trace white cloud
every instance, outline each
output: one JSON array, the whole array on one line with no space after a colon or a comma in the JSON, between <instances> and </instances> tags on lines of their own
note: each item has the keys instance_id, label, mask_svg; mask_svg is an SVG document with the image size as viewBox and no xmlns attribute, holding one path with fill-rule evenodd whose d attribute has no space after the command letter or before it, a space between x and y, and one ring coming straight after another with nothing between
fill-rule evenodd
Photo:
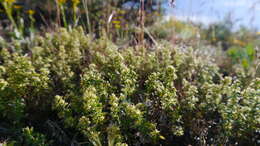
<instances>
[{"instance_id":1,"label":"white cloud","mask_svg":"<svg viewBox=\"0 0 260 146\"><path fill-rule=\"evenodd\" d=\"M259 22L260 14L260 0L192 0L195 1L199 1L197 2L206 1L210 1L210 2L207 6L194 5L190 8L185 7L191 0L179 0L179 2L181 1L183 2L178 4L180 4L179 9L177 9L178 7L176 9L169 11L168 15L170 15L171 16L166 16L166 19L173 17L180 20L185 21L191 21L197 23L201 23L206 25L221 21L229 14L232 14L232 19L234 20L239 20L237 19L241 20L235 24L237 24L236 26L242 25L246 25L247 27L250 22L250 18L254 16L255 18L254 24L252 24L260 29L260 20ZM192 9L194 13L189 13Z\"/></svg>"},{"instance_id":2,"label":"white cloud","mask_svg":"<svg viewBox=\"0 0 260 146\"><path fill-rule=\"evenodd\" d=\"M260 11L260 3L257 3L256 5L252 7L255 11Z\"/></svg>"},{"instance_id":3,"label":"white cloud","mask_svg":"<svg viewBox=\"0 0 260 146\"><path fill-rule=\"evenodd\" d=\"M223 0L222 5L226 7L233 8L231 7L236 8L249 8L256 7L254 8L260 10L260 0Z\"/></svg>"},{"instance_id":4,"label":"white cloud","mask_svg":"<svg viewBox=\"0 0 260 146\"><path fill-rule=\"evenodd\" d=\"M223 6L230 7L249 7L250 5L251 3L252 5L252 0L250 3L249 0L228 0L230 1L225 0L223 3Z\"/></svg>"}]
</instances>

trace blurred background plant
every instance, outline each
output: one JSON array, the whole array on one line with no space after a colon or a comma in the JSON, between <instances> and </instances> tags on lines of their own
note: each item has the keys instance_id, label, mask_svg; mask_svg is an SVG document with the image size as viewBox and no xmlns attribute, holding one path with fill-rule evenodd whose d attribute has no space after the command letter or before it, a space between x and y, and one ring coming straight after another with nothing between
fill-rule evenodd
<instances>
[{"instance_id":1,"label":"blurred background plant","mask_svg":"<svg viewBox=\"0 0 260 146\"><path fill-rule=\"evenodd\" d=\"M122 38L122 35L127 36L130 34L126 33L132 29L130 27L140 26L138 21L140 2L139 0L108 0L106 1L100 0L48 0L44 1L34 0L1 0L2 7L4 7L4 10L1 10L7 15L1 14L0 19L4 20L6 15L10 21L12 26L17 29L19 24L16 24L18 17L25 19L27 14L29 20L34 23L40 29L42 25L45 29L49 29L48 27L57 25L62 26L66 28L81 25L85 26L86 32L90 32L95 33L97 37L106 30L108 34L119 31L120 35L119 36L117 32L113 34L117 36ZM150 25L162 15L163 11L162 4L162 0L146 0L144 4L145 4L145 25ZM32 28L32 23L27 25ZM110 17L112 21L107 22ZM29 28L26 26L24 29ZM37 11L30 11L35 10Z\"/></svg>"}]
</instances>

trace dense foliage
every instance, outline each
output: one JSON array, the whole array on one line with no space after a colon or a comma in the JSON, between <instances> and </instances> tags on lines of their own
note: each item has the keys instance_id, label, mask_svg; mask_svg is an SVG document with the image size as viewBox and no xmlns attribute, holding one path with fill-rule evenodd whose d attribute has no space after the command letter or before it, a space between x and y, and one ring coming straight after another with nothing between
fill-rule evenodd
<instances>
[{"instance_id":1,"label":"dense foliage","mask_svg":"<svg viewBox=\"0 0 260 146\"><path fill-rule=\"evenodd\" d=\"M110 146L117 145L191 145L221 144L258 145L260 116L259 110L260 102L260 79L255 76L248 79L243 71L231 76L224 76L216 65L202 55L198 54L192 49L179 49L166 42L161 42L153 49L148 49L138 46L120 49L105 37L96 39L84 34L82 28L70 30L62 29L55 33L48 33L43 37L37 36L29 43L21 45L13 43L6 45L1 42L0 59L0 138L8 144L21 145L93 145L97 146L106 145Z\"/></svg>"}]
</instances>

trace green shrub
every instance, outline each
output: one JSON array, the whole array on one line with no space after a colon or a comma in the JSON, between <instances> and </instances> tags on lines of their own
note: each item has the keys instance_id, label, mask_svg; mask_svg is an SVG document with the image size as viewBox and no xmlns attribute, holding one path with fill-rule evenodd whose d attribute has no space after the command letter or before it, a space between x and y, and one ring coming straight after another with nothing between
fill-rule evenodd
<instances>
[{"instance_id":1,"label":"green shrub","mask_svg":"<svg viewBox=\"0 0 260 146\"><path fill-rule=\"evenodd\" d=\"M35 38L33 47L28 50L21 48L23 53L11 53L6 49L2 49L0 57L1 62L0 73L0 99L1 119L6 119L0 122L0 127L5 127L9 129L23 129L23 127L34 127L33 133L31 129L24 130L26 144L41 145L46 143L56 145L110 145L169 145L190 144L194 145L213 144L245 144L256 145L256 140L259 129L260 116L259 111L260 78L254 78L248 82L235 77L223 77L216 65L194 53L192 49L184 51L177 48L173 48L168 44L162 44L154 51L137 46L119 50L117 46L104 38L96 40L86 34L80 28L69 31L62 29L58 32ZM0 129L0 135L21 142L21 136L13 134L3 134Z\"/></svg>"},{"instance_id":2,"label":"green shrub","mask_svg":"<svg viewBox=\"0 0 260 146\"><path fill-rule=\"evenodd\" d=\"M234 47L228 50L228 54L231 58L233 63L236 64L241 64L243 68L247 70L255 63L257 55L256 57L256 51L253 45L248 45L244 48L236 48Z\"/></svg>"},{"instance_id":3,"label":"green shrub","mask_svg":"<svg viewBox=\"0 0 260 146\"><path fill-rule=\"evenodd\" d=\"M29 146L36 146L34 145L41 146L46 146L50 145L46 142L46 140L45 136L39 133L34 132L34 129L33 128L25 127L27 128L23 128L22 131L22 135L24 139L24 143Z\"/></svg>"}]
</instances>

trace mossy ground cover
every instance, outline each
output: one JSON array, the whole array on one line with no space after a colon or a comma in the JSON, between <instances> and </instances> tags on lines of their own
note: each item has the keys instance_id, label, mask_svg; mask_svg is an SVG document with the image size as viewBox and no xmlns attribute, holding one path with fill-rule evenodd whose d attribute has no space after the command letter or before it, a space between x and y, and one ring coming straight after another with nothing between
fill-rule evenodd
<instances>
[{"instance_id":1,"label":"mossy ground cover","mask_svg":"<svg viewBox=\"0 0 260 146\"><path fill-rule=\"evenodd\" d=\"M47 33L43 36L38 36L33 39L30 44L20 46L18 50L14 52L7 47L2 47L0 53L0 138L8 145L94 145L98 146L105 145L189 145L224 144L257 145L259 130L260 79L256 77L248 79L242 72L232 76L224 76L216 64L203 56L197 55L194 49L179 49L166 42L162 42L154 49L143 48L142 45L120 49L115 44L105 37L97 39L85 34L81 28L71 30L61 29L57 32Z\"/></svg>"},{"instance_id":2,"label":"mossy ground cover","mask_svg":"<svg viewBox=\"0 0 260 146\"><path fill-rule=\"evenodd\" d=\"M54 0L0 0L0 145L43 146L89 145L100 146L177 145L259 145L260 111L259 113L260 95L260 33L243 26L234 32L232 21L228 19L208 26L179 21L173 18L167 21L163 20L164 8L160 1L152 0ZM169 4L174 7L174 0Z\"/></svg>"}]
</instances>

